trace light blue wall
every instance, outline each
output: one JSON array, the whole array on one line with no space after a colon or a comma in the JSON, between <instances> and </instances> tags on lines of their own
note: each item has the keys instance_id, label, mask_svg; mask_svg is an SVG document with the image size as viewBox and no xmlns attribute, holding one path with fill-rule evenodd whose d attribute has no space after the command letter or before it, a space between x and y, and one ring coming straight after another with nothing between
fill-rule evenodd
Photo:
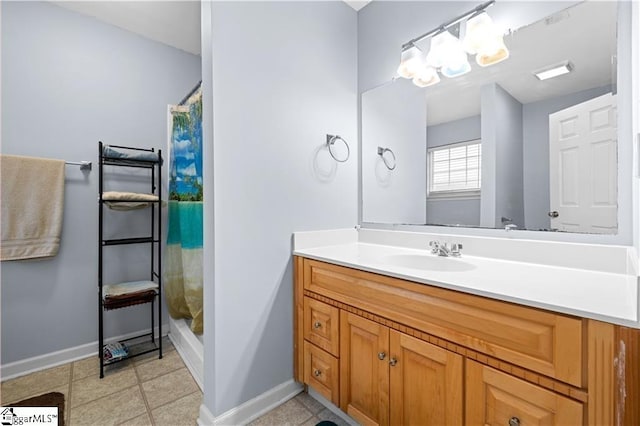
<instances>
[{"instance_id":1,"label":"light blue wall","mask_svg":"<svg viewBox=\"0 0 640 426\"><path fill-rule=\"evenodd\" d=\"M388 223L425 224L426 208L424 201L426 197L426 146L422 142L426 137L426 118L427 114L424 90L417 87L408 80L400 79L362 94L362 170L363 192L363 222ZM391 149L396 158L395 169L389 170L377 152L378 147ZM389 153L384 153L388 161L393 161Z\"/></svg>"},{"instance_id":2,"label":"light blue wall","mask_svg":"<svg viewBox=\"0 0 640 426\"><path fill-rule=\"evenodd\" d=\"M215 341L205 334L205 407L217 416L293 378L292 297L292 232L296 231L351 227L357 224L357 66L356 12L343 2L212 2L213 102L213 178L215 190L213 226L215 271L213 279L207 278L205 286L213 284L214 291L205 290L205 306L214 306L215 315L205 317L205 329L214 328ZM324 146L326 133L341 135L351 146L351 158L345 163L333 164ZM322 169L319 176L313 164Z\"/></svg>"},{"instance_id":3,"label":"light blue wall","mask_svg":"<svg viewBox=\"0 0 640 426\"><path fill-rule=\"evenodd\" d=\"M527 229L549 229L551 224L547 213L550 209L549 178L549 114L553 113L609 92L612 88L604 87L591 89L555 98L523 105L523 180L524 190L525 224Z\"/></svg>"},{"instance_id":4,"label":"light blue wall","mask_svg":"<svg viewBox=\"0 0 640 426\"><path fill-rule=\"evenodd\" d=\"M523 133L522 105L498 84L492 83L481 87L481 98L482 112L481 117L482 155L481 227L499 228L504 226L501 222L502 216L509 219L521 229L524 225L523 180L522 173Z\"/></svg>"},{"instance_id":5,"label":"light blue wall","mask_svg":"<svg viewBox=\"0 0 640 426\"><path fill-rule=\"evenodd\" d=\"M495 88L495 99L492 103L496 109L498 120L495 124L497 148L496 155L497 168L496 181L496 216L494 226L498 228L502 226L501 220L502 216L509 219L520 228L524 228L523 167L523 127L522 104L496 83Z\"/></svg>"},{"instance_id":6,"label":"light blue wall","mask_svg":"<svg viewBox=\"0 0 640 426\"><path fill-rule=\"evenodd\" d=\"M114 144L166 148L166 124L167 104L179 101L200 78L200 57L155 42L45 2L2 2L2 153L65 159L70 161L89 160L94 162L94 170L85 176L77 167L67 166L64 220L59 254L51 259L36 261L2 262L2 364L8 363L97 341L97 140ZM107 263L108 280L137 279L148 276L148 250L132 246L124 248L107 248L114 251ZM149 327L148 306L115 311L107 316L106 336L114 336ZM111 225L107 232L128 234L148 229L145 213L134 213L128 216L109 214ZM128 178L131 185L138 185L135 179Z\"/></svg>"},{"instance_id":7,"label":"light blue wall","mask_svg":"<svg viewBox=\"0 0 640 426\"><path fill-rule=\"evenodd\" d=\"M427 200L426 204L427 214L427 223L432 224L455 224L473 226L480 226L480 199L475 199L455 200L431 198ZM432 148L481 138L481 116L479 115L427 127L427 147Z\"/></svg>"}]
</instances>

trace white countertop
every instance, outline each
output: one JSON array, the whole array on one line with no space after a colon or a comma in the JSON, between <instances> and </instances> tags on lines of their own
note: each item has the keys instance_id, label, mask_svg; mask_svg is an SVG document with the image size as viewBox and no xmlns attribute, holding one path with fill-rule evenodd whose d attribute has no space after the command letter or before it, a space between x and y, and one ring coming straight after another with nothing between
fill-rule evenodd
<instances>
[{"instance_id":1,"label":"white countertop","mask_svg":"<svg viewBox=\"0 0 640 426\"><path fill-rule=\"evenodd\" d=\"M333 238L322 238L321 245L297 244L293 251L295 255L430 285L569 314L606 321L622 325L638 328L638 278L635 274L598 271L468 255L463 253L461 258L440 258L429 251L397 246L365 243L359 241L355 238L339 238L335 240L336 244L331 244Z\"/></svg>"}]
</instances>

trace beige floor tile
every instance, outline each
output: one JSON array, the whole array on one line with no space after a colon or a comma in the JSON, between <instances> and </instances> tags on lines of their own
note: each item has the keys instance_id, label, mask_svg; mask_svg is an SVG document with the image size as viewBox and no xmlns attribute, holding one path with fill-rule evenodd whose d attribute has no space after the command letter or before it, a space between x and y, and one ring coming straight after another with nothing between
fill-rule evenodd
<instances>
[{"instance_id":1,"label":"beige floor tile","mask_svg":"<svg viewBox=\"0 0 640 426\"><path fill-rule=\"evenodd\" d=\"M316 426L320 421L321 420L314 416L305 422L306 423L301 424L301 426Z\"/></svg>"},{"instance_id":2,"label":"beige floor tile","mask_svg":"<svg viewBox=\"0 0 640 426\"><path fill-rule=\"evenodd\" d=\"M151 352L132 358L132 360L138 365L147 362L160 359L158 357L159 354L156 350L155 352ZM163 347L163 358L168 354L176 350L168 337L164 337L162 341Z\"/></svg>"},{"instance_id":3,"label":"beige floor tile","mask_svg":"<svg viewBox=\"0 0 640 426\"><path fill-rule=\"evenodd\" d=\"M75 407L108 395L119 392L123 389L130 387L138 383L134 369L130 367L118 372L113 372L100 379L98 375L93 375L73 382L71 394L71 407Z\"/></svg>"},{"instance_id":4,"label":"beige floor tile","mask_svg":"<svg viewBox=\"0 0 640 426\"><path fill-rule=\"evenodd\" d=\"M119 424L119 426L152 426L153 424L150 419L149 414L146 413L142 415Z\"/></svg>"},{"instance_id":5,"label":"beige floor tile","mask_svg":"<svg viewBox=\"0 0 640 426\"><path fill-rule=\"evenodd\" d=\"M199 391L152 410L152 416L156 426L196 426L199 413L199 408L202 401L202 395Z\"/></svg>"},{"instance_id":6,"label":"beige floor tile","mask_svg":"<svg viewBox=\"0 0 640 426\"><path fill-rule=\"evenodd\" d=\"M299 425L307 421L312 417L312 413L308 410L300 403L293 398L254 421L249 424L252 426L288 426Z\"/></svg>"},{"instance_id":7,"label":"beige floor tile","mask_svg":"<svg viewBox=\"0 0 640 426\"><path fill-rule=\"evenodd\" d=\"M139 378L141 382L145 382L159 376L181 368L185 368L185 365L181 358L176 351L171 351L163 355L163 359L156 359L136 365L135 367Z\"/></svg>"},{"instance_id":8,"label":"beige floor tile","mask_svg":"<svg viewBox=\"0 0 640 426\"><path fill-rule=\"evenodd\" d=\"M146 382L142 384L146 399L149 405L152 409L160 406L195 392L199 390L198 386L186 368L182 368L173 372L169 373Z\"/></svg>"},{"instance_id":9,"label":"beige floor tile","mask_svg":"<svg viewBox=\"0 0 640 426\"><path fill-rule=\"evenodd\" d=\"M58 392L63 394L65 398L65 410L68 406L69 385L68 384L54 388L39 390L34 393L16 398L9 399L5 397L3 392L2 399L2 405L8 404L6 405L11 404L22 400L40 395L51 392Z\"/></svg>"},{"instance_id":10,"label":"beige floor tile","mask_svg":"<svg viewBox=\"0 0 640 426\"><path fill-rule=\"evenodd\" d=\"M48 392L70 382L70 364L66 364L61 366L45 370L4 382L1 385L1 395L2 403L10 401L13 402L21 400L27 397L37 395Z\"/></svg>"},{"instance_id":11,"label":"beige floor tile","mask_svg":"<svg viewBox=\"0 0 640 426\"><path fill-rule=\"evenodd\" d=\"M73 379L74 381L91 376L99 377L99 359L96 355L82 360L76 361L73 364ZM105 366L104 369L105 375L125 369L132 366L132 362L128 360Z\"/></svg>"},{"instance_id":12,"label":"beige floor tile","mask_svg":"<svg viewBox=\"0 0 640 426\"><path fill-rule=\"evenodd\" d=\"M71 426L89 425L93 426L98 425L102 426L115 425L131 419L136 418L146 413L146 409L139 386L135 385L127 389L120 388L118 392L76 407L72 407L71 411L70 422Z\"/></svg>"},{"instance_id":13,"label":"beige floor tile","mask_svg":"<svg viewBox=\"0 0 640 426\"><path fill-rule=\"evenodd\" d=\"M318 401L312 397L306 392L302 392L294 398L299 402L313 414L317 414L327 408Z\"/></svg>"}]
</instances>

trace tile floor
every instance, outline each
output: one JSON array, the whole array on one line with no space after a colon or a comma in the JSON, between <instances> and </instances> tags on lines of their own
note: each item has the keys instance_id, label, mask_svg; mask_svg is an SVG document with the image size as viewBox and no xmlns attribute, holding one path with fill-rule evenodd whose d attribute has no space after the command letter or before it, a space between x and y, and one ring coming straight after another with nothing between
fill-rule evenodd
<instances>
[{"instance_id":1,"label":"tile floor","mask_svg":"<svg viewBox=\"0 0 640 426\"><path fill-rule=\"evenodd\" d=\"M332 412L323 405L303 391L292 399L277 407L249 424L249 426L292 426L296 425L307 426L314 426L318 423L324 420L332 421L339 426L348 426L348 423Z\"/></svg>"},{"instance_id":2,"label":"tile floor","mask_svg":"<svg viewBox=\"0 0 640 426\"><path fill-rule=\"evenodd\" d=\"M158 359L155 352L107 367L103 380L98 377L99 362L97 356L19 377L2 383L0 397L2 405L11 403L48 392L59 392L65 394L65 426L89 425L94 426L120 425L133 426L196 426L202 397L202 393L169 340L165 339L163 343L163 359ZM349 425L306 393L302 393L250 423L251 426L314 426L322 420L331 420L339 426Z\"/></svg>"},{"instance_id":3,"label":"tile floor","mask_svg":"<svg viewBox=\"0 0 640 426\"><path fill-rule=\"evenodd\" d=\"M103 379L98 378L99 364L97 356L74 362L7 381L1 384L1 401L3 405L48 392L62 392L65 396L65 422L67 426L92 425L127 425L144 426L149 425L166 426L195 426L202 398L202 393L185 366L182 360L169 341L166 338L163 342L163 359L157 359L157 352L108 366Z\"/></svg>"}]
</instances>

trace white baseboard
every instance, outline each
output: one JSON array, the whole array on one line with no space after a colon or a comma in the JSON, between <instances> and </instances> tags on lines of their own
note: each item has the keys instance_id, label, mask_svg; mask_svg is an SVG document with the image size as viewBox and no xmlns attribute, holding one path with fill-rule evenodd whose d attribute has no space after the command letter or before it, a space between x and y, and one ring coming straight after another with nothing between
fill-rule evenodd
<instances>
[{"instance_id":1,"label":"white baseboard","mask_svg":"<svg viewBox=\"0 0 640 426\"><path fill-rule=\"evenodd\" d=\"M89 357L98 355L98 341L96 341L74 347L53 352L17 361L0 366L0 379L4 381L15 378L38 371L54 367ZM151 331L148 329L110 338L105 340L106 344L128 339ZM168 326L163 324L163 335L166 335L168 331ZM156 326L156 334L159 330Z\"/></svg>"},{"instance_id":2,"label":"white baseboard","mask_svg":"<svg viewBox=\"0 0 640 426\"><path fill-rule=\"evenodd\" d=\"M176 320L169 317L169 337L196 382L202 391L204 391L203 384L203 344L192 332L187 324L184 320Z\"/></svg>"},{"instance_id":3,"label":"white baseboard","mask_svg":"<svg viewBox=\"0 0 640 426\"><path fill-rule=\"evenodd\" d=\"M200 415L198 422L198 426L215 426L244 425L249 423L254 420L290 399L302 391L303 386L291 379L236 407L215 418L208 408L203 404L200 408Z\"/></svg>"},{"instance_id":4,"label":"white baseboard","mask_svg":"<svg viewBox=\"0 0 640 426\"><path fill-rule=\"evenodd\" d=\"M199 416L197 420L197 425L200 426L213 426L215 423L215 418L208 408L204 404L201 404L199 412Z\"/></svg>"}]
</instances>

